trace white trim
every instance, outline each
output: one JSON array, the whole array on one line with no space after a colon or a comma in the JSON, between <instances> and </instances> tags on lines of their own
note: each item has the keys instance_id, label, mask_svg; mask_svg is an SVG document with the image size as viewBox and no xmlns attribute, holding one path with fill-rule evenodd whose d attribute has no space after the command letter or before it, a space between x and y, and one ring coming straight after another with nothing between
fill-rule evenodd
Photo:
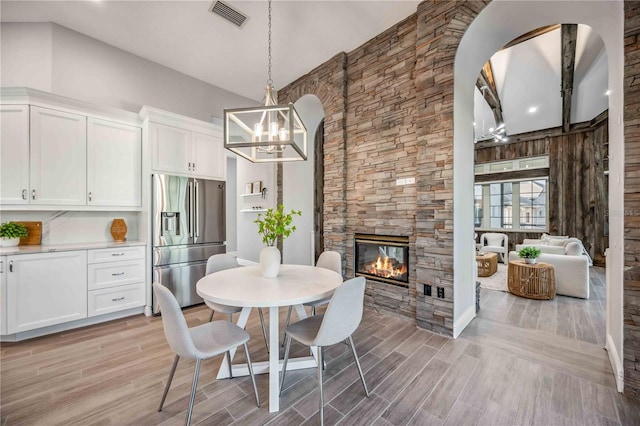
<instances>
[{"instance_id":1,"label":"white trim","mask_svg":"<svg viewBox=\"0 0 640 426\"><path fill-rule=\"evenodd\" d=\"M619 355L614 343L611 335L607 333L606 340L605 350L607 350L610 362L614 370L614 375L618 392L622 393L624 388L624 372L623 365L621 364Z\"/></svg>"},{"instance_id":2,"label":"white trim","mask_svg":"<svg viewBox=\"0 0 640 426\"><path fill-rule=\"evenodd\" d=\"M141 109L139 113L140 118L144 121L147 120L151 122L162 124L187 130L199 133L207 134L220 137L223 130L222 126L197 119L174 113L145 105Z\"/></svg>"},{"instance_id":3,"label":"white trim","mask_svg":"<svg viewBox=\"0 0 640 426\"><path fill-rule=\"evenodd\" d=\"M475 304L468 308L458 320L454 323L453 328L453 338L456 339L465 328L476 316L476 308Z\"/></svg>"},{"instance_id":4,"label":"white trim","mask_svg":"<svg viewBox=\"0 0 640 426\"><path fill-rule=\"evenodd\" d=\"M242 266L247 266L258 265L258 262L254 262L246 259L238 258L237 257L238 264L239 264Z\"/></svg>"}]
</instances>

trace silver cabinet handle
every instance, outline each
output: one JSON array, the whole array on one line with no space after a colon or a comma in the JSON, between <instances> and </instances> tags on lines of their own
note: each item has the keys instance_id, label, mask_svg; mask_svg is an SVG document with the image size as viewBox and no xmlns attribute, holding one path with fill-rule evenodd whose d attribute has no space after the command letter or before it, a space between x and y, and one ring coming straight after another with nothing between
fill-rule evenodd
<instances>
[{"instance_id":1,"label":"silver cabinet handle","mask_svg":"<svg viewBox=\"0 0 640 426\"><path fill-rule=\"evenodd\" d=\"M22 192L22 198L23 200L27 200L27 189L23 189Z\"/></svg>"},{"instance_id":2,"label":"silver cabinet handle","mask_svg":"<svg viewBox=\"0 0 640 426\"><path fill-rule=\"evenodd\" d=\"M3 273L4 271L3 266L4 268L4 262L2 261L0 261L0 273Z\"/></svg>"},{"instance_id":3,"label":"silver cabinet handle","mask_svg":"<svg viewBox=\"0 0 640 426\"><path fill-rule=\"evenodd\" d=\"M10 261L9 264L9 272L13 272L13 261Z\"/></svg>"},{"instance_id":4,"label":"silver cabinet handle","mask_svg":"<svg viewBox=\"0 0 640 426\"><path fill-rule=\"evenodd\" d=\"M187 224L188 222L188 231L189 237L193 237L193 184L191 180L189 180L188 183L188 210L187 214L188 218Z\"/></svg>"},{"instance_id":5,"label":"silver cabinet handle","mask_svg":"<svg viewBox=\"0 0 640 426\"><path fill-rule=\"evenodd\" d=\"M91 203L92 199L92 195L93 196L92 192L89 192L88 195L88 199Z\"/></svg>"},{"instance_id":6,"label":"silver cabinet handle","mask_svg":"<svg viewBox=\"0 0 640 426\"><path fill-rule=\"evenodd\" d=\"M32 191L32 199L35 200L36 198L36 191L34 188Z\"/></svg>"},{"instance_id":7,"label":"silver cabinet handle","mask_svg":"<svg viewBox=\"0 0 640 426\"><path fill-rule=\"evenodd\" d=\"M192 171L195 171L196 169L196 164L194 161L192 164Z\"/></svg>"},{"instance_id":8,"label":"silver cabinet handle","mask_svg":"<svg viewBox=\"0 0 640 426\"><path fill-rule=\"evenodd\" d=\"M126 254L124 253L113 253L110 255L115 256L123 256Z\"/></svg>"},{"instance_id":9,"label":"silver cabinet handle","mask_svg":"<svg viewBox=\"0 0 640 426\"><path fill-rule=\"evenodd\" d=\"M194 181L195 193L195 224L194 228L195 228L194 234L195 232L195 237L198 238L199 236L199 215L200 211L199 206L199 185L197 180Z\"/></svg>"},{"instance_id":10,"label":"silver cabinet handle","mask_svg":"<svg viewBox=\"0 0 640 426\"><path fill-rule=\"evenodd\" d=\"M110 275L115 276L120 276L125 275L125 272L120 272L118 273L113 273Z\"/></svg>"},{"instance_id":11,"label":"silver cabinet handle","mask_svg":"<svg viewBox=\"0 0 640 426\"><path fill-rule=\"evenodd\" d=\"M124 295L123 297L116 298L112 299L110 299L114 302L120 301L125 299Z\"/></svg>"}]
</instances>

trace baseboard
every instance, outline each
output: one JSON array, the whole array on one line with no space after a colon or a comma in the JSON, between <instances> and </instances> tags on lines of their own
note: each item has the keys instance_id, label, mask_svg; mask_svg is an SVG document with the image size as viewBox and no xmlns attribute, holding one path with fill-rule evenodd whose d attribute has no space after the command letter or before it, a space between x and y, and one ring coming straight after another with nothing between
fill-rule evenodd
<instances>
[{"instance_id":1,"label":"baseboard","mask_svg":"<svg viewBox=\"0 0 640 426\"><path fill-rule=\"evenodd\" d=\"M622 393L624 388L624 369L621 363L620 359L619 354L612 340L611 335L607 335L605 348L608 354L610 362L614 371L614 375L618 392Z\"/></svg>"},{"instance_id":2,"label":"baseboard","mask_svg":"<svg viewBox=\"0 0 640 426\"><path fill-rule=\"evenodd\" d=\"M457 338L460 334L466 327L476 316L476 307L474 302L465 312L454 324L453 329L453 339Z\"/></svg>"}]
</instances>

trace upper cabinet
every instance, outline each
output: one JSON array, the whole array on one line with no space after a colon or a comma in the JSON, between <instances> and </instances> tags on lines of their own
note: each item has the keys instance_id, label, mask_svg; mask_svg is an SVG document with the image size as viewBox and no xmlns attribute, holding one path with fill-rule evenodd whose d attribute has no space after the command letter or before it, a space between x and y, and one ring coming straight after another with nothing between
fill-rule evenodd
<instances>
[{"instance_id":1,"label":"upper cabinet","mask_svg":"<svg viewBox=\"0 0 640 426\"><path fill-rule=\"evenodd\" d=\"M141 128L97 119L89 118L87 136L87 187L88 195L87 204L95 206L128 206L135 207L141 205L141 178L142 174L141 165L142 145Z\"/></svg>"},{"instance_id":2,"label":"upper cabinet","mask_svg":"<svg viewBox=\"0 0 640 426\"><path fill-rule=\"evenodd\" d=\"M0 110L0 203L23 204L29 204L29 116L29 107L25 105L1 105Z\"/></svg>"},{"instance_id":3,"label":"upper cabinet","mask_svg":"<svg viewBox=\"0 0 640 426\"><path fill-rule=\"evenodd\" d=\"M162 173L207 179L226 180L226 154L224 150L222 138L222 129L216 125L149 107L143 107L141 114L145 120L145 126L148 130L149 143L151 151L151 169L153 173Z\"/></svg>"},{"instance_id":4,"label":"upper cabinet","mask_svg":"<svg viewBox=\"0 0 640 426\"><path fill-rule=\"evenodd\" d=\"M86 205L86 117L78 115L39 107L31 106L30 144L30 203L42 205Z\"/></svg>"},{"instance_id":5,"label":"upper cabinet","mask_svg":"<svg viewBox=\"0 0 640 426\"><path fill-rule=\"evenodd\" d=\"M0 203L5 207L30 205L40 209L51 209L66 206L76 208L94 206L102 209L121 208L139 209L142 204L142 130L136 114L107 110L115 117L113 121L103 119L107 114L94 113L88 104L83 112L85 104L65 99L55 102L58 98L53 95L27 89L21 91L22 96L5 96L4 88L0 112L1 122L0 159ZM31 97L32 92L39 96ZM135 121L131 125L127 120Z\"/></svg>"}]
</instances>

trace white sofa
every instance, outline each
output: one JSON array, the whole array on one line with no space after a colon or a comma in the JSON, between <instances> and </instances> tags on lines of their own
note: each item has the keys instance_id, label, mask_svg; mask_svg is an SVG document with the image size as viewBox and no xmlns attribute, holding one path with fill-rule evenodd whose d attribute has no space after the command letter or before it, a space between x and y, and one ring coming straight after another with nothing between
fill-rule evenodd
<instances>
[{"instance_id":1,"label":"white sofa","mask_svg":"<svg viewBox=\"0 0 640 426\"><path fill-rule=\"evenodd\" d=\"M581 255L587 258L588 265L591 266L593 264L591 258L580 240L576 238L563 236L552 236L545 234L543 234L541 239L524 239L522 244L517 244L514 249L518 251L525 247L534 247L540 250L542 254L572 255Z\"/></svg>"},{"instance_id":2,"label":"white sofa","mask_svg":"<svg viewBox=\"0 0 640 426\"><path fill-rule=\"evenodd\" d=\"M539 261L553 265L555 272L556 294L573 297L587 299L589 298L589 269L588 258L580 254L575 255L567 254L552 254L543 252L538 259ZM516 251L509 252L509 260L516 260L520 259Z\"/></svg>"}]
</instances>

